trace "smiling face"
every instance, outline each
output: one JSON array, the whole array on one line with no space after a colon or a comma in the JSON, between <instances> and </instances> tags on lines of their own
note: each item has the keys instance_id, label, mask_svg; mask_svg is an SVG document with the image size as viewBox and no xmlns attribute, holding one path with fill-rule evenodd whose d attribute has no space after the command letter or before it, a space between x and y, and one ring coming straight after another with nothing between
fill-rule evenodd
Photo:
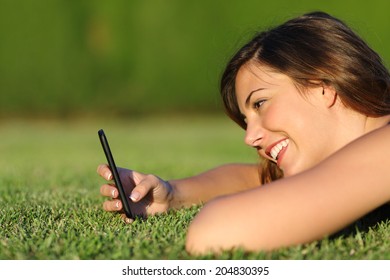
<instances>
[{"instance_id":1,"label":"smiling face","mask_svg":"<svg viewBox=\"0 0 390 280\"><path fill-rule=\"evenodd\" d=\"M323 93L325 89L321 86L307 89L305 93L301 93L289 77L265 67L249 63L241 67L237 75L235 88L237 101L241 113L245 119L247 125L245 139L246 144L256 148L261 156L276 162L283 171L285 176L290 176L303 171L315 165L339 148L341 143L337 143L337 137L332 137L334 125L333 113L329 105L329 100Z\"/></svg>"}]
</instances>

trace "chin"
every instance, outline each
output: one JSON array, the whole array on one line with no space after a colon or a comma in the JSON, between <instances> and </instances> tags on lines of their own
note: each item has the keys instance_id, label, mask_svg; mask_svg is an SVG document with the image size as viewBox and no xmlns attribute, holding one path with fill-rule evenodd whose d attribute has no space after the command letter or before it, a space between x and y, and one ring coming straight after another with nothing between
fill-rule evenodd
<instances>
[{"instance_id":1,"label":"chin","mask_svg":"<svg viewBox=\"0 0 390 280\"><path fill-rule=\"evenodd\" d=\"M286 178L294 175L297 173L292 173L285 170L283 170L283 178Z\"/></svg>"},{"instance_id":2,"label":"chin","mask_svg":"<svg viewBox=\"0 0 390 280\"><path fill-rule=\"evenodd\" d=\"M292 176L300 173L307 169L308 168L304 168L291 167L283 169L282 169L284 177L283 175L284 178L290 177Z\"/></svg>"}]
</instances>

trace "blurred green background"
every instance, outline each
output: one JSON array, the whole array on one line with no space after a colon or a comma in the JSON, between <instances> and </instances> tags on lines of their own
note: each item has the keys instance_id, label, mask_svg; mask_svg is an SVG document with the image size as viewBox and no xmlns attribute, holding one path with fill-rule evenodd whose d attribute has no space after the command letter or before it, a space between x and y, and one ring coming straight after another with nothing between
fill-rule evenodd
<instances>
[{"instance_id":1,"label":"blurred green background","mask_svg":"<svg viewBox=\"0 0 390 280\"><path fill-rule=\"evenodd\" d=\"M219 78L225 64L234 51L250 38L258 30L275 25L300 14L315 10L323 10L343 19L359 33L384 59L387 65L390 60L390 1L385 0L357 1L350 0L346 1L275 0L271 1L255 0L226 1L220 0L164 0L10 0L0 0L0 118L57 118L61 119L103 116L124 117L190 113L213 113L222 114L218 91Z\"/></svg>"}]
</instances>

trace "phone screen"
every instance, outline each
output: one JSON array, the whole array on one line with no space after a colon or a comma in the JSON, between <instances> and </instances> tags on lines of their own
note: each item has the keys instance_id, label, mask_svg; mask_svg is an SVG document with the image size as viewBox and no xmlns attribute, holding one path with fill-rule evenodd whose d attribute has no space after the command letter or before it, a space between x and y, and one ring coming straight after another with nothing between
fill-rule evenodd
<instances>
[{"instance_id":1,"label":"phone screen","mask_svg":"<svg viewBox=\"0 0 390 280\"><path fill-rule=\"evenodd\" d=\"M102 128L98 132L99 138L101 143L108 162L110 168L117 188L119 192L120 197L126 216L133 219L134 218L131 211L129 201L127 198L125 191L123 187L116 167L115 162L113 157L108 143L107 138Z\"/></svg>"}]
</instances>

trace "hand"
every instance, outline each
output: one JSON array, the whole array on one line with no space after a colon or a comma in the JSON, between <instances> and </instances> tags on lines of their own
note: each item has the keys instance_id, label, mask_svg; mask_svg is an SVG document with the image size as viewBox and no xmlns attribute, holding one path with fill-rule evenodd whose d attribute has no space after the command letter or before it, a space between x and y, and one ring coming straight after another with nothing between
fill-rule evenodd
<instances>
[{"instance_id":1,"label":"hand","mask_svg":"<svg viewBox=\"0 0 390 280\"><path fill-rule=\"evenodd\" d=\"M154 175L148 175L127 169L118 168L118 172L124 188L130 202L131 211L137 216L147 217L147 216L165 212L170 208L170 202L172 199L173 188L169 183ZM103 203L103 209L106 211L115 212L120 212L126 222L132 222L132 219L127 218L123 211L122 203L120 199L118 190L113 183L101 185L100 192L103 196L111 198ZM111 181L113 177L110 169L106 164L98 165L97 173L102 177L108 181Z\"/></svg>"}]
</instances>

